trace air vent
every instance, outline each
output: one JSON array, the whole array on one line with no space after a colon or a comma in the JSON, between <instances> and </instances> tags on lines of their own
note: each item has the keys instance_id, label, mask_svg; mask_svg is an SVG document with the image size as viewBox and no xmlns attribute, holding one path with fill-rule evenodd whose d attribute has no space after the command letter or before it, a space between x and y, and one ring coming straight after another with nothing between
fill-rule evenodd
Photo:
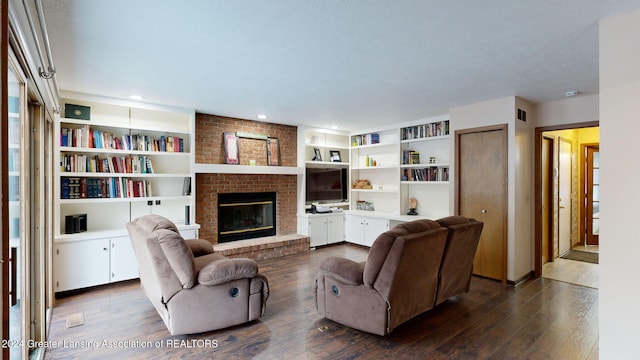
<instances>
[{"instance_id":1,"label":"air vent","mask_svg":"<svg viewBox=\"0 0 640 360\"><path fill-rule=\"evenodd\" d=\"M518 108L517 113L517 119L520 120L524 122L526 122L526 111L523 110Z\"/></svg>"}]
</instances>

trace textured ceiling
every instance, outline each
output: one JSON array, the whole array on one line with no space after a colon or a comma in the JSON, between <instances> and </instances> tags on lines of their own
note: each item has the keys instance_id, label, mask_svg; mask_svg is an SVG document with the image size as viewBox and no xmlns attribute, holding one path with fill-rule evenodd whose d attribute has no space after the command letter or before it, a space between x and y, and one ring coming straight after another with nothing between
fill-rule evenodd
<instances>
[{"instance_id":1,"label":"textured ceiling","mask_svg":"<svg viewBox=\"0 0 640 360\"><path fill-rule=\"evenodd\" d=\"M192 108L199 112L250 119L261 113L269 115L267 121L296 125L303 124L325 127L335 125L347 130L418 119L448 113L450 107L509 96L519 96L535 103L560 99L566 91L577 90L584 94L598 94L598 21L602 18L640 8L640 0L570 0L556 1L519 0L392 1L296 0L199 1L161 0L43 0L44 12L60 89L121 98L134 94L142 95L147 102Z\"/></svg>"}]
</instances>

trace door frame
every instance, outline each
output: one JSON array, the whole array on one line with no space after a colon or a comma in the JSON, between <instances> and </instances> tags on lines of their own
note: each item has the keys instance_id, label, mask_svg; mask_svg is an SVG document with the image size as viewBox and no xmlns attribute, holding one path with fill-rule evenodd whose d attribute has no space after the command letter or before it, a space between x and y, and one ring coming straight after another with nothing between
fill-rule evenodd
<instances>
[{"instance_id":1,"label":"door frame","mask_svg":"<svg viewBox=\"0 0 640 360\"><path fill-rule=\"evenodd\" d=\"M547 254L546 254L548 261L554 261L554 242L553 219L553 189L554 169L555 143L555 138L553 137L543 135L540 143L541 147L540 151L541 165L539 168L541 171L540 178L541 182L539 188L541 199L545 199L549 206L547 206L547 232L546 236L547 242ZM543 230L544 216L543 206L544 202L541 202L540 211L540 239L541 243L540 254L541 259L543 255L544 245L542 241L543 237ZM542 143L545 141L550 141L549 153L547 157L548 164L542 163ZM547 167L548 177L547 193L542 192L543 187L542 186L543 182L542 171L542 167Z\"/></svg>"},{"instance_id":2,"label":"door frame","mask_svg":"<svg viewBox=\"0 0 640 360\"><path fill-rule=\"evenodd\" d=\"M553 204L557 211L558 217L553 219L557 221L557 225L554 225L554 229L556 233L558 257L570 251L573 246L573 232L572 228L573 220L573 206L574 204L572 198L573 193L574 167L573 158L572 154L574 154L573 141L569 139L559 136L557 146L558 151L556 160L557 162L557 175L558 179L557 183L557 187L554 191L557 201L558 202ZM564 189L563 184L564 178L562 157L563 153L562 147L564 144L569 146L569 164L568 199L566 208L568 212L568 216L569 220L568 224L563 224L568 227L568 239L563 239L562 232L563 216L561 216L562 208L561 203L562 199L561 194ZM566 250L563 249L563 245L567 245L563 240L569 242Z\"/></svg>"},{"instance_id":3,"label":"door frame","mask_svg":"<svg viewBox=\"0 0 640 360\"><path fill-rule=\"evenodd\" d=\"M504 165L505 172L503 202L503 212L501 215L503 219L503 227L502 231L503 243L503 272L501 282L503 285L507 285L508 261L508 170L508 160L509 156L508 147L508 124L500 124L498 125L486 126L473 128L461 129L455 131L455 164L454 199L454 214L459 215L460 203L460 159L460 139L462 135L473 133L496 131L504 131L502 150L504 153Z\"/></svg>"},{"instance_id":4,"label":"door frame","mask_svg":"<svg viewBox=\"0 0 640 360\"><path fill-rule=\"evenodd\" d=\"M535 127L534 173L535 181L534 192L535 220L534 253L534 277L538 278L542 276L542 245L541 241L542 225L542 194L541 190L542 182L542 175L541 168L542 164L541 157L541 153L543 132L549 131L573 129L599 126L599 120L584 122L550 126Z\"/></svg>"}]
</instances>

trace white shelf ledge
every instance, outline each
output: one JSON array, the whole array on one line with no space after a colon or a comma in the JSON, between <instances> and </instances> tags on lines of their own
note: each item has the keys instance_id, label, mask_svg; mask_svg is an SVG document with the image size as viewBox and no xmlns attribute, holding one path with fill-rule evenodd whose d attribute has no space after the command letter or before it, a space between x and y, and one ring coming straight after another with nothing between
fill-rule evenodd
<instances>
[{"instance_id":1,"label":"white shelf ledge","mask_svg":"<svg viewBox=\"0 0 640 360\"><path fill-rule=\"evenodd\" d=\"M214 173L237 174L264 174L287 175L303 175L305 169L302 167L272 166L257 166L239 165L217 164L195 164L195 173Z\"/></svg>"}]
</instances>

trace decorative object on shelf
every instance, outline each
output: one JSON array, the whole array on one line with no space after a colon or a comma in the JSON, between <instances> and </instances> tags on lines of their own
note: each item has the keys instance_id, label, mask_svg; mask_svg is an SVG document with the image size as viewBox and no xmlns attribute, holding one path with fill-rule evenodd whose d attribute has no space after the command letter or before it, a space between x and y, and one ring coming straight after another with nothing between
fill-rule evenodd
<instances>
[{"instance_id":1,"label":"decorative object on shelf","mask_svg":"<svg viewBox=\"0 0 640 360\"><path fill-rule=\"evenodd\" d=\"M314 148L314 159L313 157L312 161L322 161L322 159L321 152L319 148Z\"/></svg>"},{"instance_id":2,"label":"decorative object on shelf","mask_svg":"<svg viewBox=\"0 0 640 360\"><path fill-rule=\"evenodd\" d=\"M417 210L416 212L417 207L417 203L418 203L417 199L412 197L412 198L409 199L409 210L407 214L408 215L418 215Z\"/></svg>"},{"instance_id":3,"label":"decorative object on shelf","mask_svg":"<svg viewBox=\"0 0 640 360\"><path fill-rule=\"evenodd\" d=\"M337 150L330 150L330 160L333 162L341 162L341 155L339 151Z\"/></svg>"},{"instance_id":4,"label":"decorative object on shelf","mask_svg":"<svg viewBox=\"0 0 640 360\"><path fill-rule=\"evenodd\" d=\"M183 183L182 195L185 196L187 196L191 194L191 177L185 177Z\"/></svg>"},{"instance_id":5,"label":"decorative object on shelf","mask_svg":"<svg viewBox=\"0 0 640 360\"><path fill-rule=\"evenodd\" d=\"M429 164L435 164L436 162L436 158L432 156L433 157L429 157Z\"/></svg>"},{"instance_id":6,"label":"decorative object on shelf","mask_svg":"<svg viewBox=\"0 0 640 360\"><path fill-rule=\"evenodd\" d=\"M356 209L358 210L371 211L375 211L374 203L362 200L358 200L356 204Z\"/></svg>"},{"instance_id":7,"label":"decorative object on shelf","mask_svg":"<svg viewBox=\"0 0 640 360\"><path fill-rule=\"evenodd\" d=\"M273 138L269 137L266 141L267 141L267 159L268 165L273 166L280 166L280 158L279 143L278 138Z\"/></svg>"},{"instance_id":8,"label":"decorative object on shelf","mask_svg":"<svg viewBox=\"0 0 640 360\"><path fill-rule=\"evenodd\" d=\"M369 180L356 180L353 184L353 188L356 189L371 189L373 188Z\"/></svg>"},{"instance_id":9,"label":"decorative object on shelf","mask_svg":"<svg viewBox=\"0 0 640 360\"><path fill-rule=\"evenodd\" d=\"M65 115L64 113L65 118L84 120L90 120L90 106L85 106L66 103L65 106Z\"/></svg>"},{"instance_id":10,"label":"decorative object on shelf","mask_svg":"<svg viewBox=\"0 0 640 360\"><path fill-rule=\"evenodd\" d=\"M68 234L78 233L87 231L87 214L76 214L72 215L65 215L65 233Z\"/></svg>"},{"instance_id":11,"label":"decorative object on shelf","mask_svg":"<svg viewBox=\"0 0 640 360\"><path fill-rule=\"evenodd\" d=\"M225 164L239 164L239 149L238 138L236 134L231 132L223 132L223 139L225 155Z\"/></svg>"}]
</instances>

